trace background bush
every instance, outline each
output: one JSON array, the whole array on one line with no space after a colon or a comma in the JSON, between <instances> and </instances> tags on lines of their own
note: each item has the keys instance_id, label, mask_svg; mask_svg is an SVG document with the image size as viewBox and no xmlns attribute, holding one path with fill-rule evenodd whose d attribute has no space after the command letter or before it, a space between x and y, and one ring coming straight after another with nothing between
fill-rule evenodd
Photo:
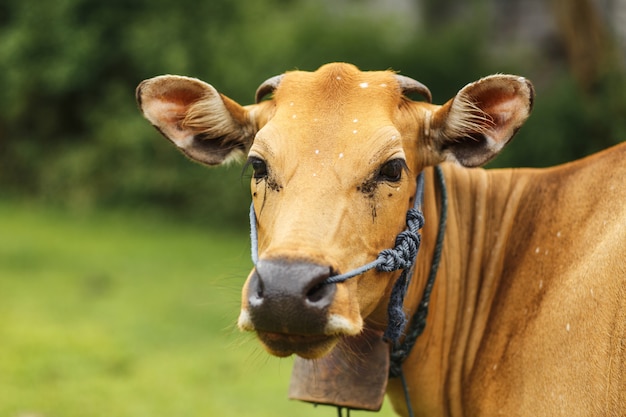
<instances>
[{"instance_id":1,"label":"background bush","mask_svg":"<svg viewBox=\"0 0 626 417\"><path fill-rule=\"evenodd\" d=\"M195 221L238 223L243 226L249 198L247 181L238 167L208 170L183 158L142 119L135 105L134 88L143 79L168 72L202 78L242 104L251 103L255 89L264 79L290 69L312 70L329 61L350 61L365 70L393 68L430 86L435 102L442 103L467 83L492 72L514 72L535 80L538 94L534 113L509 150L495 164L543 166L569 160L616 143L626 137L624 80L619 65L597 77L591 87L580 84L563 58L565 46L557 43L552 58L537 47L494 49L495 19L480 1L464 2L472 5L460 19L444 18L443 9L425 0L421 19L401 19L392 14L366 13L360 3L347 1L328 2L285 0L230 1L154 0L60 0L48 3L37 0L4 0L0 6L0 194L35 199L74 210L118 206L154 211ZM459 2L445 1L446 7Z\"/></svg>"}]
</instances>

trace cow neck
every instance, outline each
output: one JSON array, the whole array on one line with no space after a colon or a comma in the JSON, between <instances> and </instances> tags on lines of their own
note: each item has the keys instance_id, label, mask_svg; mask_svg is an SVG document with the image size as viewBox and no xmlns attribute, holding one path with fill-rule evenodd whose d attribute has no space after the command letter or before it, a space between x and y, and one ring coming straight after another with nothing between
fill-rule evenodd
<instances>
[{"instance_id":1,"label":"cow neck","mask_svg":"<svg viewBox=\"0 0 626 417\"><path fill-rule=\"evenodd\" d=\"M447 190L442 170L440 166L435 166L435 173L440 187L441 201L441 210L436 241L431 263L431 268L423 291L422 298L416 310L411 319L409 327L406 329L404 341L393 343L390 351L389 378L399 378L402 387L407 409L408 416L413 417L414 415L410 399L408 387L402 368L402 365L410 353L417 340L421 335L425 329L431 295L440 263L444 240L447 218L447 209L448 203Z\"/></svg>"},{"instance_id":2,"label":"cow neck","mask_svg":"<svg viewBox=\"0 0 626 417\"><path fill-rule=\"evenodd\" d=\"M391 359L389 377L401 377L401 365L409 354L418 338L424 331L430 303L430 299L441 259L447 219L447 211L448 201L446 184L443 172L440 166L436 166L435 171L436 177L440 187L441 201L441 210L436 241L431 263L431 268L423 291L421 300L415 312L412 317L409 325L405 332L405 337L403 341L394 343L391 350Z\"/></svg>"},{"instance_id":3,"label":"cow neck","mask_svg":"<svg viewBox=\"0 0 626 417\"><path fill-rule=\"evenodd\" d=\"M440 259L447 214L447 195L443 173L440 167L436 166L435 171L441 189L442 205L438 235L430 273L418 308L411 321L411 325L403 342L398 342L402 334L407 321L403 308L404 300L409 283L413 273L413 269L421 241L420 229L425 225L422 209L424 190L424 172L418 174L414 206L407 211L406 220L407 228L396 237L394 248L384 250L380 252L376 260L346 273L332 276L327 279L323 284L333 284L340 283L375 268L382 272L392 272L398 270L403 270L394 284L388 305L388 324L383 337L392 344L390 378L400 376L399 370L401 365L413 346L417 338L424 330L432 290ZM257 221L253 203L251 204L249 217L251 234L251 256L255 266L258 261L258 244Z\"/></svg>"}]
</instances>

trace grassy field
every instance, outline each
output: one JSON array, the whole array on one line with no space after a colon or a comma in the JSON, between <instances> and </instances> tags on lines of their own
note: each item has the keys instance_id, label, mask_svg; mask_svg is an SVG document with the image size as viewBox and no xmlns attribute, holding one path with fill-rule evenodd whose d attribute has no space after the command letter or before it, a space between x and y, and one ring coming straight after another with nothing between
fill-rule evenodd
<instances>
[{"instance_id":1,"label":"grassy field","mask_svg":"<svg viewBox=\"0 0 626 417\"><path fill-rule=\"evenodd\" d=\"M135 214L92 214L78 217L60 212L20 204L0 202L0 417L88 417L299 416L336 416L336 410L287 400L286 395L292 360L268 357L251 336L239 333L234 325L239 309L240 288L250 267L247 235L200 229L182 224ZM387 404L380 414L353 411L353 415L392 415Z\"/></svg>"}]
</instances>

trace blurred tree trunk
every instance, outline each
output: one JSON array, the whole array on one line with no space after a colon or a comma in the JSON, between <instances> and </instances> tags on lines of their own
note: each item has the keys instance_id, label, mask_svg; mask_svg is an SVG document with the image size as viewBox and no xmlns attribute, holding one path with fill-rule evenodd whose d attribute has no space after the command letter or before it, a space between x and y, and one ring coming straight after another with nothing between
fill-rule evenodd
<instances>
[{"instance_id":1,"label":"blurred tree trunk","mask_svg":"<svg viewBox=\"0 0 626 417\"><path fill-rule=\"evenodd\" d=\"M431 27L436 27L443 24L449 23L463 6L465 2L460 2L456 0L424 0L420 2L422 7L424 18L427 24Z\"/></svg>"},{"instance_id":2,"label":"blurred tree trunk","mask_svg":"<svg viewBox=\"0 0 626 417\"><path fill-rule=\"evenodd\" d=\"M610 25L606 21L592 0L552 0L552 3L557 25L566 49L571 70L583 91L591 94L607 75L617 69L619 63L617 46L610 29Z\"/></svg>"}]
</instances>

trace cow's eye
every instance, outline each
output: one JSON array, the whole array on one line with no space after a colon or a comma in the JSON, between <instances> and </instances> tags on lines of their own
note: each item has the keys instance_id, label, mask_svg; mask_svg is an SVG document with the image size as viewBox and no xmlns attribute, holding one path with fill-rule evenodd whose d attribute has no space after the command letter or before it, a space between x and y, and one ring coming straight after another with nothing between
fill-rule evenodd
<instances>
[{"instance_id":1,"label":"cow's eye","mask_svg":"<svg viewBox=\"0 0 626 417\"><path fill-rule=\"evenodd\" d=\"M407 169L406 162L402 159L392 159L381 166L378 176L378 181L396 182L400 181L402 177L402 171Z\"/></svg>"},{"instance_id":2,"label":"cow's eye","mask_svg":"<svg viewBox=\"0 0 626 417\"><path fill-rule=\"evenodd\" d=\"M264 179L268 174L267 166L265 162L261 159L256 157L250 157L248 161L248 165L252 166L253 172L253 177L256 179Z\"/></svg>"}]
</instances>

